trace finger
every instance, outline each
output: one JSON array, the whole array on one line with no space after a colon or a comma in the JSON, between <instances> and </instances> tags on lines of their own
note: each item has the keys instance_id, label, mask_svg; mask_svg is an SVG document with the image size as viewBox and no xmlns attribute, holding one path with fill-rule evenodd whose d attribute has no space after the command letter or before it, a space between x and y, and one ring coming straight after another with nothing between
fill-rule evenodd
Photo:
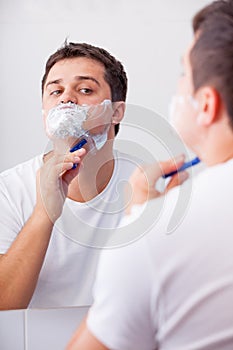
<instances>
[{"instance_id":1,"label":"finger","mask_svg":"<svg viewBox=\"0 0 233 350\"><path fill-rule=\"evenodd\" d=\"M83 148L81 148L73 152L69 152L68 155L76 155L81 157L85 155L86 154L86 150Z\"/></svg>"},{"instance_id":2,"label":"finger","mask_svg":"<svg viewBox=\"0 0 233 350\"><path fill-rule=\"evenodd\" d=\"M83 148L80 149L73 152L70 152L65 155L65 161L75 161L78 157L81 158L86 154L86 150Z\"/></svg>"},{"instance_id":3,"label":"finger","mask_svg":"<svg viewBox=\"0 0 233 350\"><path fill-rule=\"evenodd\" d=\"M73 161L73 165L72 169L78 168L77 167L79 163L80 163L82 159L85 155L86 154L86 150L83 148L75 152L73 152L73 160L72 159L71 157L72 162Z\"/></svg>"},{"instance_id":4,"label":"finger","mask_svg":"<svg viewBox=\"0 0 233 350\"><path fill-rule=\"evenodd\" d=\"M176 157L166 161L162 162L160 162L161 171L161 175L163 175L169 173L173 171L175 171L180 168L183 164L185 159L185 157L183 154Z\"/></svg>"},{"instance_id":5,"label":"finger","mask_svg":"<svg viewBox=\"0 0 233 350\"><path fill-rule=\"evenodd\" d=\"M75 169L74 167L73 169L73 167L65 172L64 173L62 176L63 180L65 181L68 186L72 180L77 176L80 170L81 164L80 162Z\"/></svg>"},{"instance_id":6,"label":"finger","mask_svg":"<svg viewBox=\"0 0 233 350\"><path fill-rule=\"evenodd\" d=\"M66 159L61 159L60 162L56 163L51 163L44 174L44 177L51 180L51 181L55 181L60 177L67 171L71 170L72 169L74 164L76 163L80 163L81 162L81 158L77 157L71 161Z\"/></svg>"},{"instance_id":7,"label":"finger","mask_svg":"<svg viewBox=\"0 0 233 350\"><path fill-rule=\"evenodd\" d=\"M156 182L161 175L162 174L159 163L155 162L156 163L148 164L147 164L138 168L136 170L131 178L133 179L135 183L138 183L142 188L142 186L148 188L154 188L154 186Z\"/></svg>"},{"instance_id":8,"label":"finger","mask_svg":"<svg viewBox=\"0 0 233 350\"><path fill-rule=\"evenodd\" d=\"M86 150L82 148L82 149L76 151L72 154L66 157L62 167L62 172L61 174L64 180L68 185L78 173L82 164L82 159L85 155L86 154ZM70 161L72 161L72 167L70 167Z\"/></svg>"},{"instance_id":9,"label":"finger","mask_svg":"<svg viewBox=\"0 0 233 350\"><path fill-rule=\"evenodd\" d=\"M53 155L53 157L51 157L50 161L54 163L61 163L63 161L73 161L73 158L77 156L79 157L83 157L86 153L86 149L85 151L84 147L73 152L61 153L54 152Z\"/></svg>"},{"instance_id":10,"label":"finger","mask_svg":"<svg viewBox=\"0 0 233 350\"><path fill-rule=\"evenodd\" d=\"M171 179L166 187L165 191L167 191L176 186L178 186L182 184L183 183L188 179L189 175L190 174L186 171L181 171L183 172L180 172L174 175Z\"/></svg>"},{"instance_id":11,"label":"finger","mask_svg":"<svg viewBox=\"0 0 233 350\"><path fill-rule=\"evenodd\" d=\"M54 167L55 176L59 176L63 175L64 172L69 170L73 168L74 164L79 164L86 153L86 151L85 149L81 149L71 153L69 153L65 155L55 155L53 161L50 165L52 167Z\"/></svg>"}]
</instances>

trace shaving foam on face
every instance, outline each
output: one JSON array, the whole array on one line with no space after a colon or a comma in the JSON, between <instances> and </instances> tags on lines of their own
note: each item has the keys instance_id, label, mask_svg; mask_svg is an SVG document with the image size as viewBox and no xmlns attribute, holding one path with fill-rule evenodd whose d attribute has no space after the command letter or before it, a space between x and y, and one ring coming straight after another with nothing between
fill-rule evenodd
<instances>
[{"instance_id":1,"label":"shaving foam on face","mask_svg":"<svg viewBox=\"0 0 233 350\"><path fill-rule=\"evenodd\" d=\"M174 126L176 125L176 121L180 118L179 108L177 107L184 106L186 101L192 105L195 110L199 109L198 108L198 102L190 95L174 95L171 100L169 107L169 120L170 124Z\"/></svg>"},{"instance_id":2,"label":"shaving foam on face","mask_svg":"<svg viewBox=\"0 0 233 350\"><path fill-rule=\"evenodd\" d=\"M103 146L107 140L107 134L111 124L111 118L113 113L111 100L104 100L101 104L95 105L83 105L81 106L70 102L65 104L60 104L50 110L46 119L46 131L49 137L54 140L58 139L79 138L83 136L87 139L91 138L97 150L103 147Z\"/></svg>"},{"instance_id":3,"label":"shaving foam on face","mask_svg":"<svg viewBox=\"0 0 233 350\"><path fill-rule=\"evenodd\" d=\"M46 121L46 130L50 138L59 138L63 139L69 137L79 137L85 133L83 127L83 123L87 118L87 106L80 106L69 102L65 104L60 104L49 111Z\"/></svg>"}]
</instances>

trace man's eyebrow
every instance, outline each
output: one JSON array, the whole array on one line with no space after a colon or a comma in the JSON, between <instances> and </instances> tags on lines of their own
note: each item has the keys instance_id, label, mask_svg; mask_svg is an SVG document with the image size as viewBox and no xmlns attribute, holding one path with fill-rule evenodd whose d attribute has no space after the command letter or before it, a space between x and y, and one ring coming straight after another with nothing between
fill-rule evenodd
<instances>
[{"instance_id":1,"label":"man's eyebrow","mask_svg":"<svg viewBox=\"0 0 233 350\"><path fill-rule=\"evenodd\" d=\"M86 80L90 80L94 82L99 86L100 86L100 84L98 80L91 76L75 76L75 79L78 81ZM49 81L46 85L45 87L47 88L49 85L56 84L60 84L62 81L62 79L54 79L56 80Z\"/></svg>"},{"instance_id":2,"label":"man's eyebrow","mask_svg":"<svg viewBox=\"0 0 233 350\"><path fill-rule=\"evenodd\" d=\"M84 80L90 80L94 82L99 86L100 86L100 84L98 80L91 76L76 76L75 79L79 81Z\"/></svg>"},{"instance_id":3,"label":"man's eyebrow","mask_svg":"<svg viewBox=\"0 0 233 350\"><path fill-rule=\"evenodd\" d=\"M62 80L60 79L55 79L57 80L50 81L46 83L45 87L46 89L49 85L56 84L60 84Z\"/></svg>"}]
</instances>

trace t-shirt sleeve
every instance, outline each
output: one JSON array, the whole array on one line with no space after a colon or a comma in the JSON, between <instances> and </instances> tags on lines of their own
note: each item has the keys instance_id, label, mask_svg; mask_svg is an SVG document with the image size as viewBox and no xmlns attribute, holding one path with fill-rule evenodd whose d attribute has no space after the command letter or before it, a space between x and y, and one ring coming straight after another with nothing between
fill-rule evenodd
<instances>
[{"instance_id":1,"label":"t-shirt sleeve","mask_svg":"<svg viewBox=\"0 0 233 350\"><path fill-rule=\"evenodd\" d=\"M18 218L17 219L17 214L15 209L14 204L12 201L11 202L7 193L7 189L4 184L0 178L0 209L1 207L0 214L0 254L5 254L21 229L21 225Z\"/></svg>"},{"instance_id":2,"label":"t-shirt sleeve","mask_svg":"<svg viewBox=\"0 0 233 350\"><path fill-rule=\"evenodd\" d=\"M98 269L96 281L94 287L94 301L93 305L89 311L87 321L87 326L91 333L106 346L111 349L137 350L156 349L156 327L155 314L152 321L151 302L151 297L153 280L151 268L148 256L148 252L142 238L138 241L128 246L120 248L104 251L101 256Z\"/></svg>"}]
</instances>

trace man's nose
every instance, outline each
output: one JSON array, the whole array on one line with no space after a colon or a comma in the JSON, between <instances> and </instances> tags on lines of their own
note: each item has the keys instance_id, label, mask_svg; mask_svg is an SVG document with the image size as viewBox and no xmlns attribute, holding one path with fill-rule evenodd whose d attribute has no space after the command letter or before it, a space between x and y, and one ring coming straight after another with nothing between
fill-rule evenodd
<instances>
[{"instance_id":1,"label":"man's nose","mask_svg":"<svg viewBox=\"0 0 233 350\"><path fill-rule=\"evenodd\" d=\"M78 100L76 94L73 92L69 91L65 92L67 91L63 92L63 93L60 98L60 103L66 103L71 102L77 104L78 104Z\"/></svg>"}]
</instances>

